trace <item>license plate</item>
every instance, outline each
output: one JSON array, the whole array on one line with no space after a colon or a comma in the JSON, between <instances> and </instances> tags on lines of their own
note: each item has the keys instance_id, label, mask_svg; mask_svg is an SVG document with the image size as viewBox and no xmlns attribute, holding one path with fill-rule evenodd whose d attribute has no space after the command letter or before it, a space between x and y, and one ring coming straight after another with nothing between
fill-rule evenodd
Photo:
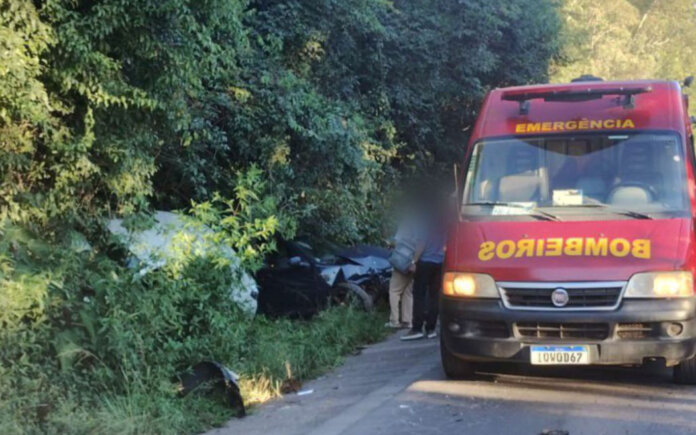
<instances>
[{"instance_id":1,"label":"license plate","mask_svg":"<svg viewBox=\"0 0 696 435\"><path fill-rule=\"evenodd\" d=\"M530 347L531 364L536 365L580 365L589 364L589 350L587 346L578 345L560 346L536 345Z\"/></svg>"}]
</instances>

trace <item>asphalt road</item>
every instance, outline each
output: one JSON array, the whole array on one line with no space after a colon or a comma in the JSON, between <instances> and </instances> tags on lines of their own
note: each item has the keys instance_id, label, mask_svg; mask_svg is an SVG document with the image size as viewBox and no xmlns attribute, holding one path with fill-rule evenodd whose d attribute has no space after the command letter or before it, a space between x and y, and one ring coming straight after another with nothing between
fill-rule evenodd
<instances>
[{"instance_id":1,"label":"asphalt road","mask_svg":"<svg viewBox=\"0 0 696 435\"><path fill-rule=\"evenodd\" d=\"M386 341L364 349L359 355L348 358L345 364L323 377L304 385L302 390L312 390L311 394L301 395L291 394L256 409L247 418L230 421L227 426L212 432L218 435L227 434L269 435L280 434L361 434L565 434L696 434L696 387L672 385L670 370L655 368L549 368L509 366L489 367L473 381L447 381L440 368L438 340L401 343L397 334Z\"/></svg>"}]
</instances>

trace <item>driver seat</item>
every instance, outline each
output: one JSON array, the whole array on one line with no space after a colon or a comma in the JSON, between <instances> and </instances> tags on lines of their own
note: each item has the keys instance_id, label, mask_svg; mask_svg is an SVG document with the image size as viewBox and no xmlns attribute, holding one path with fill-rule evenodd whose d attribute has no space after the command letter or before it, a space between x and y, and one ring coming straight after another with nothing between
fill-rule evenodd
<instances>
[{"instance_id":1,"label":"driver seat","mask_svg":"<svg viewBox=\"0 0 696 435\"><path fill-rule=\"evenodd\" d=\"M543 200L548 189L548 176L546 171L539 167L538 162L538 156L534 150L526 147L523 148L512 149L507 161L508 175L503 177L499 180L497 192L497 200L503 202L538 202Z\"/></svg>"},{"instance_id":2,"label":"driver seat","mask_svg":"<svg viewBox=\"0 0 696 435\"><path fill-rule=\"evenodd\" d=\"M648 143L626 144L622 152L622 159L619 176L607 199L609 204L634 205L648 204L655 201L661 192L662 183L662 175L658 172L653 170L653 162L652 149Z\"/></svg>"}]
</instances>

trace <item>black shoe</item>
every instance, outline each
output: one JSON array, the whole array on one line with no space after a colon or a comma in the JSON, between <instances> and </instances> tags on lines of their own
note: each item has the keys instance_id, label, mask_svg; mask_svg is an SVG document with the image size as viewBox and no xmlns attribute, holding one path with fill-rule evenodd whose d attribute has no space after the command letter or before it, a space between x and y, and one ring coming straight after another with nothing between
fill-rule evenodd
<instances>
[{"instance_id":1,"label":"black shoe","mask_svg":"<svg viewBox=\"0 0 696 435\"><path fill-rule=\"evenodd\" d=\"M437 336L438 335L436 330L431 330L433 331L426 331L426 335L428 339L436 338Z\"/></svg>"},{"instance_id":2,"label":"black shoe","mask_svg":"<svg viewBox=\"0 0 696 435\"><path fill-rule=\"evenodd\" d=\"M424 335L422 331L412 329L409 332L399 338L403 341L407 341L416 340L424 338Z\"/></svg>"}]
</instances>

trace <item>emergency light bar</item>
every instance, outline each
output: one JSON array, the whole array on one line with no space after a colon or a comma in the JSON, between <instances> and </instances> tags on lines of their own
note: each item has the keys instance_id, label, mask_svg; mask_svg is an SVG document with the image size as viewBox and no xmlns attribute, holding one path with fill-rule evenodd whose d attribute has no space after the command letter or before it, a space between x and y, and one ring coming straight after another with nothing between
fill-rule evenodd
<instances>
[{"instance_id":1,"label":"emergency light bar","mask_svg":"<svg viewBox=\"0 0 696 435\"><path fill-rule=\"evenodd\" d=\"M644 87L594 88L582 89L533 91L521 92L509 91L502 93L501 100L520 102L520 114L525 115L529 113L529 100L542 99L545 101L558 102L577 102L588 101L601 98L606 95L626 96L623 100L623 107L627 109L635 108L635 95L653 91L651 86Z\"/></svg>"}]
</instances>

